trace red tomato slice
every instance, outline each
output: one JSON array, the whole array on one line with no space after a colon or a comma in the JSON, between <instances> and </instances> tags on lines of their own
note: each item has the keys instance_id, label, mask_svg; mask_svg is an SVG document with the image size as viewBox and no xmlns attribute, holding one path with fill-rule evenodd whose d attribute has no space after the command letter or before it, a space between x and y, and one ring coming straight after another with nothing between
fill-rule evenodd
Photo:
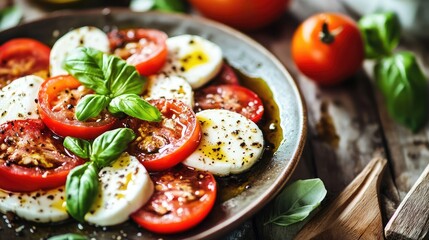
<instances>
[{"instance_id":1,"label":"red tomato slice","mask_svg":"<svg viewBox=\"0 0 429 240\"><path fill-rule=\"evenodd\" d=\"M69 171L73 168L85 162L74 156L67 154L62 144L62 140L54 135L43 123L40 119L30 119L28 120L17 120L8 122L0 125L0 188L9 191L24 192L42 189L50 189L64 185Z\"/></svg>"},{"instance_id":2,"label":"red tomato slice","mask_svg":"<svg viewBox=\"0 0 429 240\"><path fill-rule=\"evenodd\" d=\"M39 90L38 99L39 114L44 123L55 133L64 137L69 136L86 139L93 139L113 127L117 119L107 112L102 112L100 117L88 120L83 122L76 119L74 110L77 103L82 96L90 92L90 90L83 87L78 80L71 76L66 75L50 78L43 82Z\"/></svg>"},{"instance_id":3,"label":"red tomato slice","mask_svg":"<svg viewBox=\"0 0 429 240\"><path fill-rule=\"evenodd\" d=\"M148 203L139 210L131 215L132 219L141 226L151 231L166 234L181 232L191 228L201 222L208 214L214 205L217 189L216 182L212 174L208 172L198 171L180 165L167 171L155 173L150 176L155 184L155 191Z\"/></svg>"},{"instance_id":4,"label":"red tomato slice","mask_svg":"<svg viewBox=\"0 0 429 240\"><path fill-rule=\"evenodd\" d=\"M225 84L236 85L240 85L239 80L233 69L232 69L230 65L224 62L221 69L220 73L211 81L211 85L220 85Z\"/></svg>"},{"instance_id":5,"label":"red tomato slice","mask_svg":"<svg viewBox=\"0 0 429 240\"><path fill-rule=\"evenodd\" d=\"M121 122L122 126L133 129L137 136L135 140L129 145L128 152L138 158L149 171L159 171L167 169L176 165L182 161L192 153L198 146L201 136L201 128L197 120L194 112L185 104L180 100L153 99L148 102L157 107L160 111L163 117L162 121L158 122L149 122L130 117L128 117Z\"/></svg>"},{"instance_id":6,"label":"red tomato slice","mask_svg":"<svg viewBox=\"0 0 429 240\"><path fill-rule=\"evenodd\" d=\"M168 52L167 49L166 41L168 37L164 32L153 29L129 29L127 30L115 30L109 33L108 35L110 42L111 53L112 52L123 59L126 59L128 64L135 65L138 72L142 75L146 76L157 73L162 68L166 61Z\"/></svg>"},{"instance_id":7,"label":"red tomato slice","mask_svg":"<svg viewBox=\"0 0 429 240\"><path fill-rule=\"evenodd\" d=\"M241 114L254 122L258 122L263 116L264 108L261 100L256 93L244 87L237 85L220 85L216 86L210 86L206 88L199 90L195 93L195 105L194 110L197 112L207 109L224 109L236 112Z\"/></svg>"},{"instance_id":8,"label":"red tomato slice","mask_svg":"<svg viewBox=\"0 0 429 240\"><path fill-rule=\"evenodd\" d=\"M8 41L0 46L0 89L15 79L27 75L37 73L38 76L46 77L49 69L49 62L50 48L37 40L26 38L19 38Z\"/></svg>"}]
</instances>

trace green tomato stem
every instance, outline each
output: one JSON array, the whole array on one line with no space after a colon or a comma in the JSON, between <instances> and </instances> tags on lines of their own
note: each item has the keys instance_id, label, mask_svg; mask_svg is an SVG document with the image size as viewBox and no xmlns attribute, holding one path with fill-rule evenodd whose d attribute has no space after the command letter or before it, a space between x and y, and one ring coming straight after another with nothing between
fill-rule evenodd
<instances>
[{"instance_id":1,"label":"green tomato stem","mask_svg":"<svg viewBox=\"0 0 429 240\"><path fill-rule=\"evenodd\" d=\"M323 43L327 44L331 44L335 40L335 36L329 31L328 26L328 24L325 20L322 25L322 30L320 34L320 39Z\"/></svg>"}]
</instances>

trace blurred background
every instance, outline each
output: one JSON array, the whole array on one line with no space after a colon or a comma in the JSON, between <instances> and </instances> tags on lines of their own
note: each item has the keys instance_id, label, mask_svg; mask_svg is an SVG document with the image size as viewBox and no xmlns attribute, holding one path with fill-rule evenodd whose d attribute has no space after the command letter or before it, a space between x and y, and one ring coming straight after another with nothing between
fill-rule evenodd
<instances>
[{"instance_id":1,"label":"blurred background","mask_svg":"<svg viewBox=\"0 0 429 240\"><path fill-rule=\"evenodd\" d=\"M238 0L230 1L216 0L212 1L200 0L1 0L0 5L2 11L0 18L2 22L7 21L9 22L7 26L16 24L17 20L22 21L30 21L59 10L91 8L113 6L118 7L129 7L136 11L144 11L152 9L166 11L191 12L195 14L202 14L210 18L221 21L230 25L243 29L251 28L252 30L266 27L270 27L272 23L277 21L282 15L288 11L293 14L303 18L308 16L317 12L330 11L338 11L340 7L356 19L365 14L381 11L394 11L398 16L404 31L412 36L425 37L429 35L429 31L425 31L429 26L429 1L421 0L331 0L324 1L306 0L293 1L295 0L251 0L252 4L246 4L247 0ZM14 16L4 13L7 8L15 5L17 10ZM248 5L260 5L258 9L249 9ZM250 19L256 22L247 27L248 23Z\"/></svg>"}]
</instances>

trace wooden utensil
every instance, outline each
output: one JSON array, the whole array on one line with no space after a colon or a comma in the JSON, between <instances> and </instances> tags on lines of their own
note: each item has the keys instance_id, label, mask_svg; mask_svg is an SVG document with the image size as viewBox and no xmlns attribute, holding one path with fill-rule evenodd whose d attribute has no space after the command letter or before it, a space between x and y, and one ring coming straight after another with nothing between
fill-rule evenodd
<instances>
[{"instance_id":1,"label":"wooden utensil","mask_svg":"<svg viewBox=\"0 0 429 240\"><path fill-rule=\"evenodd\" d=\"M301 229L295 239L340 239L344 240L351 239L383 239L383 227L381 214L379 204L378 193L380 181L387 162L387 160L381 157L374 157L362 171L340 194L335 200L322 210Z\"/></svg>"},{"instance_id":2,"label":"wooden utensil","mask_svg":"<svg viewBox=\"0 0 429 240\"><path fill-rule=\"evenodd\" d=\"M429 223L429 165L427 165L425 169L399 206L385 228L385 234L387 239L424 239L428 239Z\"/></svg>"}]
</instances>

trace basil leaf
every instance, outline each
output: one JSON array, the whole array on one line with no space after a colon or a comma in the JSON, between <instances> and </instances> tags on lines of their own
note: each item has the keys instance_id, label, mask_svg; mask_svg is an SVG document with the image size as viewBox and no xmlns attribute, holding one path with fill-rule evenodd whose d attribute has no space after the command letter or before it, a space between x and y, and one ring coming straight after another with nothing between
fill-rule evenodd
<instances>
[{"instance_id":1,"label":"basil leaf","mask_svg":"<svg viewBox=\"0 0 429 240\"><path fill-rule=\"evenodd\" d=\"M402 52L387 58L380 59L376 64L374 68L374 74L376 81L378 87L384 96L389 114L398 122L406 126L414 132L418 131L427 122L429 109L428 102L428 95L429 95L426 77L424 75L418 64L414 55L409 52Z\"/></svg>"},{"instance_id":2,"label":"basil leaf","mask_svg":"<svg viewBox=\"0 0 429 240\"><path fill-rule=\"evenodd\" d=\"M91 148L91 143L88 141L81 139L68 136L64 139L63 146L81 158L85 159L89 159L90 158Z\"/></svg>"},{"instance_id":3,"label":"basil leaf","mask_svg":"<svg viewBox=\"0 0 429 240\"><path fill-rule=\"evenodd\" d=\"M85 236L77 234L73 234L69 233L68 234L64 234L55 236L48 238L48 240L87 240L89 239Z\"/></svg>"},{"instance_id":4,"label":"basil leaf","mask_svg":"<svg viewBox=\"0 0 429 240\"><path fill-rule=\"evenodd\" d=\"M90 118L92 118L98 116L102 110L103 111L108 105L110 100L107 96L95 94L88 94L83 97L78 103L76 107L75 114L76 118L80 121L84 121Z\"/></svg>"},{"instance_id":5,"label":"basil leaf","mask_svg":"<svg viewBox=\"0 0 429 240\"><path fill-rule=\"evenodd\" d=\"M126 128L118 128L104 133L95 139L92 145L92 152L90 157L91 161L95 161L100 168L104 167L110 164L112 161L117 159L128 146L128 144L136 137L132 129Z\"/></svg>"},{"instance_id":6,"label":"basil leaf","mask_svg":"<svg viewBox=\"0 0 429 240\"><path fill-rule=\"evenodd\" d=\"M103 70L102 72L103 58L104 53L96 49L83 47L79 47L74 51L69 54L65 59L63 65L64 69L77 79L85 86L95 91L97 94L106 95L110 94L110 90L108 88L106 79Z\"/></svg>"},{"instance_id":7,"label":"basil leaf","mask_svg":"<svg viewBox=\"0 0 429 240\"><path fill-rule=\"evenodd\" d=\"M401 29L400 23L398 18L395 13L390 12L385 13L378 13L366 15L359 20L358 24L361 31L364 42L365 48L365 54L367 58L378 58L384 56L388 56L392 54L393 49L397 47L400 39Z\"/></svg>"},{"instance_id":8,"label":"basil leaf","mask_svg":"<svg viewBox=\"0 0 429 240\"><path fill-rule=\"evenodd\" d=\"M103 71L108 82L108 86L111 92L111 98L127 93L132 94L142 94L145 82L145 78L141 77L136 70L135 66L129 65L123 60L115 56L104 54L103 57L102 71Z\"/></svg>"},{"instance_id":9,"label":"basil leaf","mask_svg":"<svg viewBox=\"0 0 429 240\"><path fill-rule=\"evenodd\" d=\"M17 6L11 6L0 10L0 30L3 30L14 26L18 24L20 21L23 15L21 9Z\"/></svg>"},{"instance_id":10,"label":"basil leaf","mask_svg":"<svg viewBox=\"0 0 429 240\"><path fill-rule=\"evenodd\" d=\"M327 192L321 180L319 179L310 179L306 180L299 180L286 187L274 201L274 212L270 220L265 224L272 223L282 226L287 226L304 220L313 210L319 206L321 202L325 197Z\"/></svg>"},{"instance_id":11,"label":"basil leaf","mask_svg":"<svg viewBox=\"0 0 429 240\"><path fill-rule=\"evenodd\" d=\"M123 94L123 95L113 98L108 107L109 112L114 114L122 112L128 115L142 120L151 121L161 121L161 114L158 109L150 104L139 96L135 94Z\"/></svg>"},{"instance_id":12,"label":"basil leaf","mask_svg":"<svg viewBox=\"0 0 429 240\"><path fill-rule=\"evenodd\" d=\"M82 222L84 221L84 216L90 209L98 193L99 189L98 173L98 169L95 163L91 162L88 162L80 166L76 167L70 171L67 177L66 184L66 207L69 214L74 218Z\"/></svg>"},{"instance_id":13,"label":"basil leaf","mask_svg":"<svg viewBox=\"0 0 429 240\"><path fill-rule=\"evenodd\" d=\"M168 12L184 12L187 10L187 6L185 2L186 1L178 0L155 0L155 5L154 3L153 9Z\"/></svg>"}]
</instances>

